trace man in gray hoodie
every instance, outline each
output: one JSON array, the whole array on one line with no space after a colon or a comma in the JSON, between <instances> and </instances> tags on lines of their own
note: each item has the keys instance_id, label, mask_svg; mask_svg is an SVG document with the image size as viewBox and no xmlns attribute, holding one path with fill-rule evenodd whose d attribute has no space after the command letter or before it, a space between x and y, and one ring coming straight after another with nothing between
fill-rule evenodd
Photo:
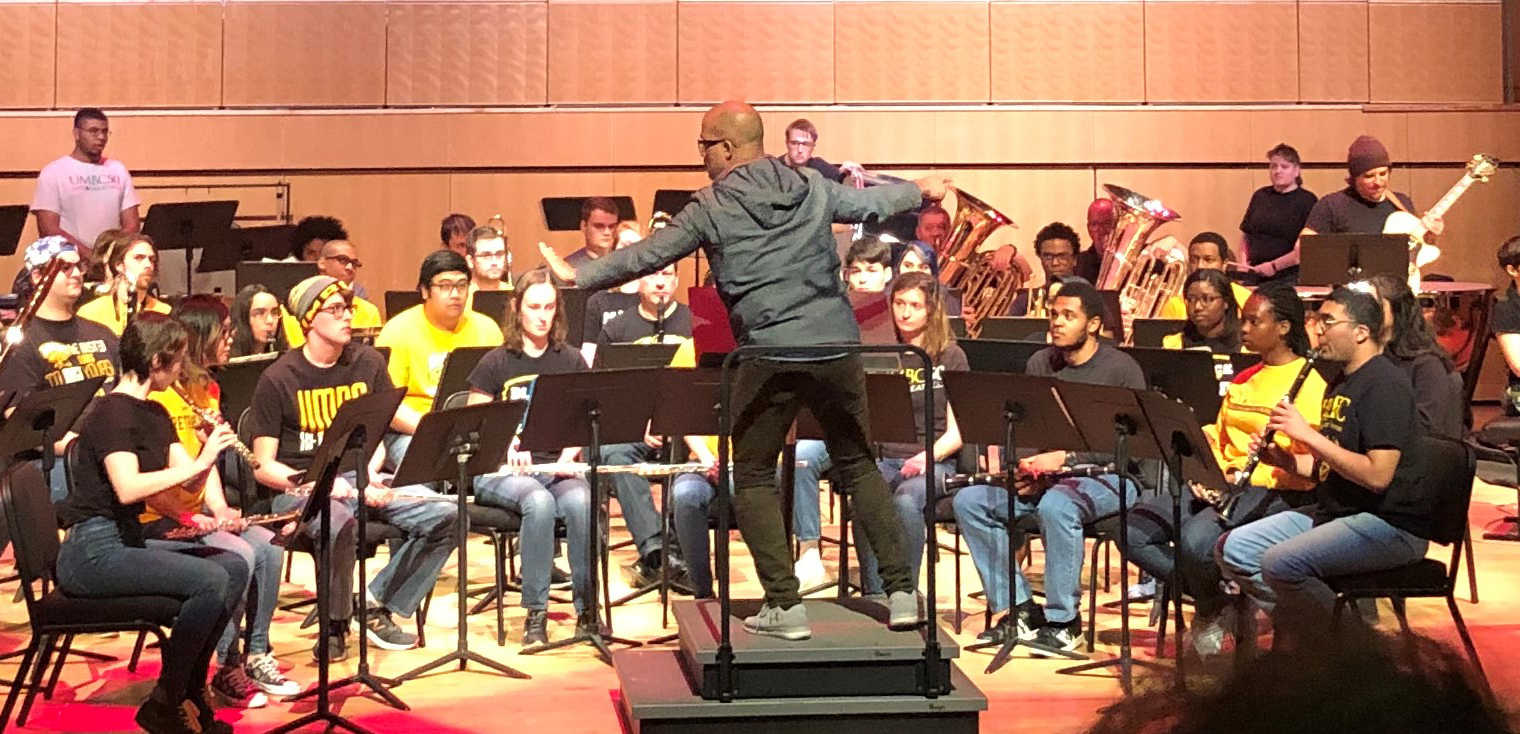
<instances>
[{"instance_id":1,"label":"man in gray hoodie","mask_svg":"<svg viewBox=\"0 0 1520 734\"><path fill-rule=\"evenodd\" d=\"M557 277L595 291L657 271L699 249L704 249L739 343L769 346L808 346L859 343L860 333L839 278L840 264L830 225L876 221L946 195L948 180L937 175L912 182L856 190L825 179L812 169L795 169L764 153L760 114L743 102L724 102L705 113L697 146L713 184L699 191L669 225L639 242L575 269L542 243L540 250ZM847 492L853 492L855 516L877 553L888 601L890 628L911 629L922 621L889 491L875 465L868 436L864 373L859 355L841 354L748 360L739 366L734 384L734 511L742 534L751 551L766 596L760 613L743 622L749 632L800 641L811 635L793 568L774 482L776 461L798 410L806 404L823 425L829 451Z\"/></svg>"}]
</instances>

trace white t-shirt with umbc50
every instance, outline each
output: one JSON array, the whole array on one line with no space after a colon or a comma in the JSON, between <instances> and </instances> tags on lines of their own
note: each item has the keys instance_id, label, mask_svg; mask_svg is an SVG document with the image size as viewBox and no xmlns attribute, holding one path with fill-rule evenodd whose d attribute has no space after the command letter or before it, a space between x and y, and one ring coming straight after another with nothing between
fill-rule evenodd
<instances>
[{"instance_id":1,"label":"white t-shirt with umbc50","mask_svg":"<svg viewBox=\"0 0 1520 734\"><path fill-rule=\"evenodd\" d=\"M40 173L30 211L50 211L60 215L62 229L87 245L92 244L101 231L120 227L120 213L140 203L126 166L114 159L104 159L98 164L81 161L71 156L63 156L44 167Z\"/></svg>"}]
</instances>

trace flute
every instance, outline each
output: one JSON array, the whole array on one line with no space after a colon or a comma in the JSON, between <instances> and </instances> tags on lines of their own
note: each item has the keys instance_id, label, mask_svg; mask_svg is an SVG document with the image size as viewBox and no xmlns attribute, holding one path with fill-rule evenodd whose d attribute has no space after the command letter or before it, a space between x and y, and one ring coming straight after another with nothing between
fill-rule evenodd
<instances>
[{"instance_id":1,"label":"flute","mask_svg":"<svg viewBox=\"0 0 1520 734\"><path fill-rule=\"evenodd\" d=\"M178 382L170 386L176 393L191 409L202 423L203 427L209 432L226 422L217 412L198 406L191 397ZM251 469L256 470L260 468L260 464L255 458L251 449L235 436L233 446L234 451L248 464Z\"/></svg>"},{"instance_id":2,"label":"flute","mask_svg":"<svg viewBox=\"0 0 1520 734\"><path fill-rule=\"evenodd\" d=\"M298 518L301 511L290 511L290 512L250 515L230 520L218 520L216 527L211 529L203 529L199 527L186 525L165 532L162 538L167 539L186 539L198 537L220 531L229 531L235 528L275 523Z\"/></svg>"},{"instance_id":3,"label":"flute","mask_svg":"<svg viewBox=\"0 0 1520 734\"><path fill-rule=\"evenodd\" d=\"M1260 442L1256 448L1248 454L1245 464L1238 474L1235 482L1230 491L1219 499L1219 512L1222 518L1229 520L1242 496L1250 485L1250 478L1259 464L1263 452L1275 439L1276 430L1268 427L1262 434ZM1280 402L1292 403L1296 398L1319 356L1319 350L1310 350L1305 357L1305 363L1291 384L1288 392Z\"/></svg>"}]
</instances>

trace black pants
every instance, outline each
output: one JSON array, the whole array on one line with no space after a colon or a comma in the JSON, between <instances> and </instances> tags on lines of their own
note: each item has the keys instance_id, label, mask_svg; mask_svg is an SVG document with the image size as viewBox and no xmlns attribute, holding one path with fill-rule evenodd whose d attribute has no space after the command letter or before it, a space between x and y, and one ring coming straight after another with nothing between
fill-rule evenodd
<instances>
[{"instance_id":1,"label":"black pants","mask_svg":"<svg viewBox=\"0 0 1520 734\"><path fill-rule=\"evenodd\" d=\"M860 357L852 355L824 361L796 361L748 360L738 367L733 393L734 512L742 535L751 551L768 605L787 608L800 602L799 583L795 576L781 509L775 489L777 460L799 408L807 406L822 426L828 451L845 492L853 494L852 513L876 554L885 592L913 591L903 546L903 534L893 507L891 494L876 466L869 437L865 379Z\"/></svg>"}]
</instances>

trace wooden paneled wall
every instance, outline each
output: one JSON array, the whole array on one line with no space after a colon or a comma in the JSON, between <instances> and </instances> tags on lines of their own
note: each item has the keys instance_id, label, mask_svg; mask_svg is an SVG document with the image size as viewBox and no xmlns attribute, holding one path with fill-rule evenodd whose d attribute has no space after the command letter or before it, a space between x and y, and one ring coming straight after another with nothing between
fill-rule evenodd
<instances>
[{"instance_id":1,"label":"wooden paneled wall","mask_svg":"<svg viewBox=\"0 0 1520 734\"><path fill-rule=\"evenodd\" d=\"M1275 102L1497 102L1503 99L1502 0L480 0L379 2L368 0L173 0L146 2L103 0L0 0L0 27L7 31L0 52L0 108L40 109L91 105L122 108L458 106L527 106L591 104L699 104L728 98L811 104L971 102L1234 103Z\"/></svg>"}]
</instances>

